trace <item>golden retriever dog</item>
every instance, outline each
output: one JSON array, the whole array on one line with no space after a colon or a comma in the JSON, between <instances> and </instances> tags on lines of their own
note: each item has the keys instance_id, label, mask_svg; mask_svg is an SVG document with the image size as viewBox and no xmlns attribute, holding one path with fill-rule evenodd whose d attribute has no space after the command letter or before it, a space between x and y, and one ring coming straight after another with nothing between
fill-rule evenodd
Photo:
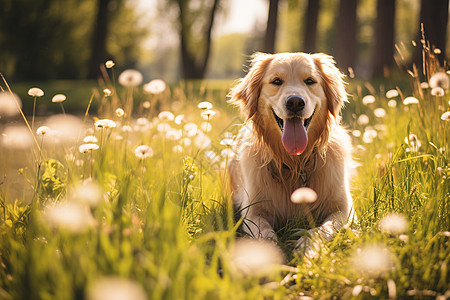
<instances>
[{"instance_id":1,"label":"golden retriever dog","mask_svg":"<svg viewBox=\"0 0 450 300\"><path fill-rule=\"evenodd\" d=\"M310 230L296 242L295 249L304 251L307 256L317 255L316 239L309 238L319 236L324 239L330 239L336 231L348 222L353 210L353 204L349 189L349 166L352 161L350 137L340 125L340 111L347 98L342 73L336 68L333 58L324 54L286 53L272 54L256 53L253 57L251 67L248 73L230 92L230 102L239 106L245 115L246 123L238 135L235 147L236 157L230 162L229 169L234 204L241 211L244 231L252 237L278 241L275 230L283 227L288 220L314 221L316 227ZM316 192L317 198L313 203L292 203L291 194L300 187L308 187Z\"/></svg>"}]
</instances>

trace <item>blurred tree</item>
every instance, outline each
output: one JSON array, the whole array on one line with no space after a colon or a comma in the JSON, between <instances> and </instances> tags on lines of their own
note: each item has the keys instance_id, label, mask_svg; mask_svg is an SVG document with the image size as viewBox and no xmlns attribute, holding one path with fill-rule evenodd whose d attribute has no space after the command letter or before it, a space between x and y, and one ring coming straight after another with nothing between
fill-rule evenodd
<instances>
[{"instance_id":1,"label":"blurred tree","mask_svg":"<svg viewBox=\"0 0 450 300\"><path fill-rule=\"evenodd\" d=\"M107 42L108 29L109 7L111 0L97 0L96 4L97 8L96 19L94 23L94 29L92 37L92 50L89 65L88 78L95 78L102 74L100 72L99 66L106 61L107 57L106 40Z\"/></svg>"},{"instance_id":2,"label":"blurred tree","mask_svg":"<svg viewBox=\"0 0 450 300\"><path fill-rule=\"evenodd\" d=\"M86 78L91 54L91 46L94 23L96 16L95 2L91 0L0 0L0 71L7 74L9 78L17 80L77 79ZM119 57L124 59L119 62L121 66L126 67L138 59L137 49L140 42L146 35L147 29L143 30L144 24L139 24L135 9L126 5L127 0L109 0L110 18L107 26L111 26L111 34L106 36L106 50L114 57Z\"/></svg>"},{"instance_id":3,"label":"blurred tree","mask_svg":"<svg viewBox=\"0 0 450 300\"><path fill-rule=\"evenodd\" d=\"M422 23L423 25L423 36L425 37L425 41L429 43L433 52L436 48L440 49L442 54L437 56L441 64L444 62L446 53L447 26L449 13L449 0L421 0L419 34L417 41L417 45L421 45L422 37ZM417 47L414 57L414 61L418 66L422 66L422 47Z\"/></svg>"},{"instance_id":4,"label":"blurred tree","mask_svg":"<svg viewBox=\"0 0 450 300\"><path fill-rule=\"evenodd\" d=\"M168 0L165 4L167 8L171 8L175 4L178 9L178 29L180 41L181 61L183 73L183 78L188 79L202 79L205 75L211 50L212 35L212 31L216 14L220 7L220 0L201 0L197 1L191 0Z\"/></svg>"},{"instance_id":5,"label":"blurred tree","mask_svg":"<svg viewBox=\"0 0 450 300\"><path fill-rule=\"evenodd\" d=\"M277 29L278 17L278 12L279 0L269 0L269 8L268 15L267 24L264 41L263 51L269 53L274 53L275 51L276 33Z\"/></svg>"},{"instance_id":6,"label":"blurred tree","mask_svg":"<svg viewBox=\"0 0 450 300\"><path fill-rule=\"evenodd\" d=\"M377 17L375 27L375 44L372 55L372 76L388 75L388 69L393 66L394 46L394 34L395 12L396 0L377 0Z\"/></svg>"},{"instance_id":7,"label":"blurred tree","mask_svg":"<svg viewBox=\"0 0 450 300\"><path fill-rule=\"evenodd\" d=\"M357 29L357 0L340 0L337 21L337 32L335 38L335 56L337 64L342 68L346 69L355 67L357 52L357 41L356 37Z\"/></svg>"},{"instance_id":8,"label":"blurred tree","mask_svg":"<svg viewBox=\"0 0 450 300\"><path fill-rule=\"evenodd\" d=\"M303 51L312 53L316 52L316 44L317 28L319 11L320 1L318 0L308 0L306 12L305 20L304 41Z\"/></svg>"}]
</instances>

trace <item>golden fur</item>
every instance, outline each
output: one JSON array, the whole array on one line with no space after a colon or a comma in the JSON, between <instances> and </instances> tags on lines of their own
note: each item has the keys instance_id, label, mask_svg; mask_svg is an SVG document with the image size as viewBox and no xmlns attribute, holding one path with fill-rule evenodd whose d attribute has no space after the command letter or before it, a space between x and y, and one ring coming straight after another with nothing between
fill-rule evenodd
<instances>
[{"instance_id":1,"label":"golden fur","mask_svg":"<svg viewBox=\"0 0 450 300\"><path fill-rule=\"evenodd\" d=\"M340 125L340 110L347 99L343 79L344 75L336 68L332 57L323 54L288 53L272 54L257 53L253 56L251 68L248 73L230 92L230 102L239 106L245 115L246 123L238 136L235 148L237 156L230 164L230 176L234 203L242 212L244 231L256 238L277 239L274 229L282 227L290 219L308 219L312 216L318 226L315 230L311 230L310 234L318 233L322 238L330 239L334 231L348 222L353 205L349 189L349 166L351 162L351 145L349 136ZM312 117L307 131L308 143L304 152L299 155L292 155L287 152L282 143L282 132L273 114L284 120L289 117L285 102L287 98L292 95L301 96L305 101L305 106L302 112L302 118ZM295 204L289 199L294 190L305 185L315 191L319 197L313 204ZM305 236L297 241L296 248L305 248L307 254L314 253L312 243ZM282 81L281 85L274 85L274 78ZM309 78L313 83L306 84Z\"/></svg>"}]
</instances>

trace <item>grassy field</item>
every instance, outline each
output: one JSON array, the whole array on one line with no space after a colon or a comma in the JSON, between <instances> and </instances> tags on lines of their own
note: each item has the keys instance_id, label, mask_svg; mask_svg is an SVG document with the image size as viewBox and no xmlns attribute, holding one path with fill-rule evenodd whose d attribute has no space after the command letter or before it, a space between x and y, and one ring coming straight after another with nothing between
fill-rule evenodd
<instances>
[{"instance_id":1,"label":"grassy field","mask_svg":"<svg viewBox=\"0 0 450 300\"><path fill-rule=\"evenodd\" d=\"M75 87L78 103L70 103L70 97L63 103L67 111L77 111L79 117L60 115L56 117L44 116L48 110L39 107L54 105L50 111L59 112L60 105L50 102L52 94L66 90L54 83L54 87L43 88L46 94L37 100L37 117L32 126L32 98L24 93L30 86L17 86L26 107L28 127L23 119L1 119L0 192L0 299L341 299L414 299L445 299L450 297L450 248L449 121L444 120L449 107L448 75L444 92L421 85L417 74L403 74L398 81L392 79L377 84L350 79L348 89L351 98L343 112L343 123L352 134L357 165L352 182L352 191L359 222L340 230L332 241L324 243L319 256L311 261L292 251L292 244L298 232L289 230L279 231L281 251L271 244L241 239L240 222L233 214L226 168L232 153L227 141L237 133L242 122L238 111L226 104L226 93L231 83L181 83L158 94L144 93L142 87L120 87L114 79L96 87L90 82ZM215 113L196 107L202 101L211 101Z\"/></svg>"}]
</instances>

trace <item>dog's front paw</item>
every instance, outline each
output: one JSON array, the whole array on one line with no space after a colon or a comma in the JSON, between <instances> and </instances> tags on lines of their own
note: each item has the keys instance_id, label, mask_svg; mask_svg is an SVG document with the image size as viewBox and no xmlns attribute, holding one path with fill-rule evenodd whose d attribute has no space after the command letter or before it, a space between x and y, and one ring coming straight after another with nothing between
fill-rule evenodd
<instances>
[{"instance_id":1,"label":"dog's front paw","mask_svg":"<svg viewBox=\"0 0 450 300\"><path fill-rule=\"evenodd\" d=\"M321 244L320 240L317 238L306 236L302 236L296 243L294 250L297 252L304 254L305 257L309 259L313 259L318 257L319 255L320 248Z\"/></svg>"}]
</instances>

